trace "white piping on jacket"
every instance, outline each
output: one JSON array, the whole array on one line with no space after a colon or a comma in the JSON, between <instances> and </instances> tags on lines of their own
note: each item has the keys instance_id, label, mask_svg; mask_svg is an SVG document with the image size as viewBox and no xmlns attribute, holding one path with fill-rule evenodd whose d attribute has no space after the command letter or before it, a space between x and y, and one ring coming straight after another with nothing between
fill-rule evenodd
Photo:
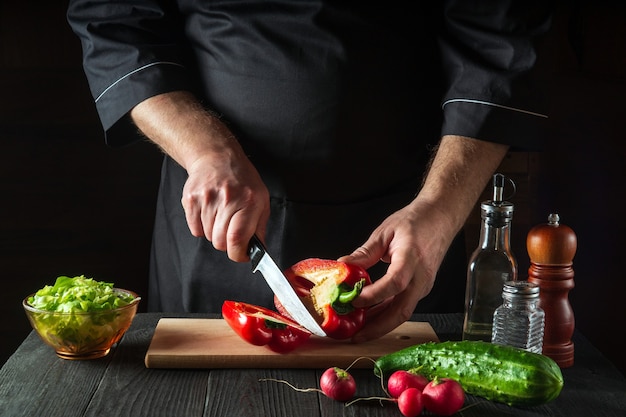
<instances>
[{"instance_id":1,"label":"white piping on jacket","mask_svg":"<svg viewBox=\"0 0 626 417\"><path fill-rule=\"evenodd\" d=\"M459 102L463 102L470 103L487 105L502 108L508 110L514 111L531 115L539 117L548 118L548 116L544 114L533 112L526 110L511 107L502 105L495 103L484 101L472 99L456 98L458 99L452 99L445 101L442 105L442 110L448 103Z\"/></svg>"},{"instance_id":2,"label":"white piping on jacket","mask_svg":"<svg viewBox=\"0 0 626 417\"><path fill-rule=\"evenodd\" d=\"M165 64L168 65L174 65L178 66L183 67L182 65L174 62L170 62L160 61L161 62L156 62L148 64L138 68L124 75L118 79L106 88L95 100L96 102L112 88L118 83L124 79L138 72L148 68L155 65Z\"/></svg>"}]
</instances>

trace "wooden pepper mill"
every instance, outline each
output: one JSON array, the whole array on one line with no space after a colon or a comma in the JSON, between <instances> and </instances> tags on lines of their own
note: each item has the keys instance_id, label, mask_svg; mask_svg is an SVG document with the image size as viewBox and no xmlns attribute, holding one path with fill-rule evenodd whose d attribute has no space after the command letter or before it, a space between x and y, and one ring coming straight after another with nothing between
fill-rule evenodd
<instances>
[{"instance_id":1,"label":"wooden pepper mill","mask_svg":"<svg viewBox=\"0 0 626 417\"><path fill-rule=\"evenodd\" d=\"M562 368L572 366L574 361L574 346L571 340L575 326L574 314L568 296L569 292L574 286L574 280L573 259L577 249L577 238L573 230L569 227L559 223L560 219L558 214L549 214L548 223L535 226L529 232L527 238L527 249L530 260L529 275L528 280L540 286L540 297L539 306L545 311L545 323L543 347L543 354L553 359Z\"/></svg>"}]
</instances>

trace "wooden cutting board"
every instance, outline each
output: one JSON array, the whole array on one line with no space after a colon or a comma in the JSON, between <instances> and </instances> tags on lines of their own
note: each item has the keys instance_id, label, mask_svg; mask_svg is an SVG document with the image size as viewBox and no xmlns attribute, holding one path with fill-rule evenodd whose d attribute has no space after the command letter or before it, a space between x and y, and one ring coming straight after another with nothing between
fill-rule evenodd
<instances>
[{"instance_id":1,"label":"wooden cutting board","mask_svg":"<svg viewBox=\"0 0 626 417\"><path fill-rule=\"evenodd\" d=\"M305 344L286 354L278 354L263 346L251 345L240 338L223 319L169 318L161 318L157 325L145 358L145 365L149 368L326 368L332 366L347 368L358 358L363 357L374 359L412 345L439 340L428 322L406 322L390 333L378 339L360 344L313 336ZM359 360L352 368L369 368L374 365L368 360Z\"/></svg>"}]
</instances>

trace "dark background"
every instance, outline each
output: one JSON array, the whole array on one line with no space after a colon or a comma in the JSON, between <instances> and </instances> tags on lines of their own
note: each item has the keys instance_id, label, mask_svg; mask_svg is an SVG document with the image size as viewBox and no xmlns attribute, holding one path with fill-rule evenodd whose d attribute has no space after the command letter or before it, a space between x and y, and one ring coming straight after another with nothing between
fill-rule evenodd
<instances>
[{"instance_id":1,"label":"dark background","mask_svg":"<svg viewBox=\"0 0 626 417\"><path fill-rule=\"evenodd\" d=\"M61 275L88 275L146 295L149 251L155 197L158 184L161 155L153 145L144 142L120 149L107 149L81 66L80 45L65 20L66 0L0 2L0 240L1 329L0 365L11 355L31 329L20 305L23 298ZM563 223L573 228L578 237L578 251L574 260L575 288L569 293L578 328L626 375L626 360L623 351L626 340L626 279L622 265L626 248L624 206L626 167L626 6L600 1L560 1L553 26L541 49L541 79L551 101L548 149L542 153L510 153L500 169L518 183L512 241L523 278L529 263L525 247L526 232L534 225L546 222L548 213L559 212ZM468 222L468 251L477 246L478 208Z\"/></svg>"}]
</instances>

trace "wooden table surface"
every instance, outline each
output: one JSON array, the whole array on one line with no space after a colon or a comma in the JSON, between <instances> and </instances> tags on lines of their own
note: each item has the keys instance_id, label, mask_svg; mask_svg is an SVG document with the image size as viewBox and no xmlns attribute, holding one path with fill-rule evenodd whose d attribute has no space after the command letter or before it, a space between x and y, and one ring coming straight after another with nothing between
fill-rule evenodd
<instances>
[{"instance_id":1,"label":"wooden table surface","mask_svg":"<svg viewBox=\"0 0 626 417\"><path fill-rule=\"evenodd\" d=\"M61 359L32 332L0 370L0 416L13 417L70 417L74 416L115 417L165 416L171 417L218 416L247 417L303 417L372 416L403 417L392 402L360 401L347 407L342 403L331 400L316 392L297 392L285 384L260 380L266 378L283 379L300 388L317 387L323 369L148 369L143 362L155 328L162 315L153 313L137 314L131 328L117 347L105 358L88 361L69 361ZM566 417L587 416L626 417L626 378L577 331L574 336L575 348L575 365L563 370L565 385L559 397L548 404L529 408L515 408L467 395L465 408L458 416L561 416ZM429 321L441 340L459 339L463 317L459 315L417 315L414 320ZM371 369L356 369L352 371L357 383L357 397L385 395ZM183 317L208 317L204 315L186 315Z\"/></svg>"}]
</instances>

